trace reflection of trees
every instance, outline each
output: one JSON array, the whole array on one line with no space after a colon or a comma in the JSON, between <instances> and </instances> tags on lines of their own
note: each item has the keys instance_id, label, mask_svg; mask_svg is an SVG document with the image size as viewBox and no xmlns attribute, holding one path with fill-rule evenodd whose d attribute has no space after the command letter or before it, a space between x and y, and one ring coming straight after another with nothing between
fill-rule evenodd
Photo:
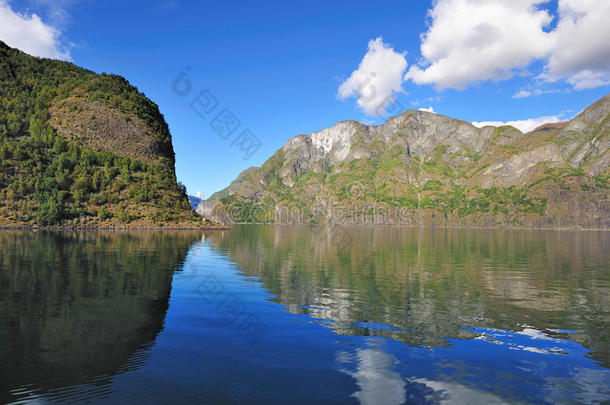
<instances>
[{"instance_id":1,"label":"reflection of trees","mask_svg":"<svg viewBox=\"0 0 610 405\"><path fill-rule=\"evenodd\" d=\"M608 311L610 307L609 234L593 232L543 232L523 231L380 228L345 228L351 237L349 243L334 247L332 238L320 237L331 233L307 227L236 226L229 233L208 235L212 245L225 251L237 262L247 275L260 276L265 285L289 311L334 321L332 326L337 333L386 336L416 346L445 346L448 338L465 338L474 336L464 326L519 330L526 324L539 329L570 329L579 332L568 336L594 351L593 357L608 365L610 361L610 344ZM374 323L389 325L397 330L376 328Z\"/></svg>"},{"instance_id":2,"label":"reflection of trees","mask_svg":"<svg viewBox=\"0 0 610 405\"><path fill-rule=\"evenodd\" d=\"M167 308L173 272L183 261L190 246L201 233L135 232L64 232L60 233L4 231L0 235L0 394L28 383L34 383L30 390L45 392L51 388L92 382L94 376L107 375L139 366L146 359L145 355L133 356L136 351L150 346L162 328ZM0 396L0 403L17 398Z\"/></svg>"}]
</instances>

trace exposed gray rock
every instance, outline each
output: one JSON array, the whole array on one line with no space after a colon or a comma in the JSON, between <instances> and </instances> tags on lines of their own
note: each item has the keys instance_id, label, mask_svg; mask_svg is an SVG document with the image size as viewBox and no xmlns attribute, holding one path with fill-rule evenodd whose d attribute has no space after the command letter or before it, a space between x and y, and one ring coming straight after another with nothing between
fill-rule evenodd
<instances>
[{"instance_id":1,"label":"exposed gray rock","mask_svg":"<svg viewBox=\"0 0 610 405\"><path fill-rule=\"evenodd\" d=\"M332 222L337 215L330 206L329 199L338 198L357 202L366 212L368 204L390 203L393 209L404 211L395 224L451 223L459 225L476 223L491 226L517 222L538 226L573 226L606 227L610 225L607 210L608 193L603 178L586 177L601 174L607 177L610 158L610 94L585 110L569 122L542 126L526 134L511 126L478 128L469 123L429 112L409 110L377 126L367 126L354 121L343 121L330 128L289 139L263 166L245 171L227 188L208 200L198 211L210 215L216 211L228 216L215 202L229 195L251 199L256 205L265 200L292 207L297 205L319 220ZM462 187L470 200L486 194L484 205L473 208L462 200L462 211L457 212L451 197L454 187ZM381 200L373 201L364 192L361 196L345 192L351 178L366 183L368 195ZM517 186L524 195L512 196L510 190L495 195L483 190L506 189ZM486 212L485 203L496 203L494 210ZM374 221L376 214L369 209L366 215ZM523 204L513 210L506 204ZM422 198L427 198L428 206L422 206ZM564 179L559 179L565 172L570 175ZM278 204L270 211L278 213ZM436 204L429 205L430 199L436 199ZM433 189L425 187L431 180Z\"/></svg>"}]
</instances>

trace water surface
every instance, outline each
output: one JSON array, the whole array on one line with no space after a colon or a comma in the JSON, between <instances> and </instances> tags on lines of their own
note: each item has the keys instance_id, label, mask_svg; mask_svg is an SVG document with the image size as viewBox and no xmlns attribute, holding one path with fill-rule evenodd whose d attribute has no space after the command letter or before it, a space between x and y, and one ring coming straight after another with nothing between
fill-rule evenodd
<instances>
[{"instance_id":1,"label":"water surface","mask_svg":"<svg viewBox=\"0 0 610 405\"><path fill-rule=\"evenodd\" d=\"M229 232L0 232L0 402L183 403L339 403L389 404L414 403L598 403L610 400L610 234L604 232L448 230L372 228L236 226Z\"/></svg>"}]
</instances>

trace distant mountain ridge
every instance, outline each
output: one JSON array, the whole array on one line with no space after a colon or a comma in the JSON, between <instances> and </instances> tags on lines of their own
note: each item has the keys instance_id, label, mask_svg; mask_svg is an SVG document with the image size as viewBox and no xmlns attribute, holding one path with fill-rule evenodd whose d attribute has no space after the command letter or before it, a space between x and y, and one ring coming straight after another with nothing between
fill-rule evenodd
<instances>
[{"instance_id":1,"label":"distant mountain ridge","mask_svg":"<svg viewBox=\"0 0 610 405\"><path fill-rule=\"evenodd\" d=\"M510 126L478 128L469 123L429 112L409 110L377 126L369 126L353 121L343 121L328 129L292 138L259 168L252 168L242 174L227 188L215 194L198 208L198 212L209 218L230 222L305 223L377 223L427 226L554 227L610 228L610 206L608 193L610 130L610 94L589 107L569 122L544 125L526 134Z\"/></svg>"},{"instance_id":2,"label":"distant mountain ridge","mask_svg":"<svg viewBox=\"0 0 610 405\"><path fill-rule=\"evenodd\" d=\"M177 182L174 168L175 158L169 129L157 106L120 76L94 73L71 63L31 56L0 43L0 226L33 225L53 225L98 227L119 226L142 227L170 226L187 227L200 226L205 222L191 210L184 188Z\"/></svg>"},{"instance_id":3,"label":"distant mountain ridge","mask_svg":"<svg viewBox=\"0 0 610 405\"><path fill-rule=\"evenodd\" d=\"M212 216L212 210L217 202L222 199L228 197L238 191L241 185L251 172L256 171L259 167L250 167L239 174L235 180L233 180L229 186L213 194L208 198L200 202L196 208L196 212L206 218Z\"/></svg>"},{"instance_id":4,"label":"distant mountain ridge","mask_svg":"<svg viewBox=\"0 0 610 405\"><path fill-rule=\"evenodd\" d=\"M202 200L201 198L195 196L189 195L188 196L189 202L192 208L195 209L198 207Z\"/></svg>"}]
</instances>

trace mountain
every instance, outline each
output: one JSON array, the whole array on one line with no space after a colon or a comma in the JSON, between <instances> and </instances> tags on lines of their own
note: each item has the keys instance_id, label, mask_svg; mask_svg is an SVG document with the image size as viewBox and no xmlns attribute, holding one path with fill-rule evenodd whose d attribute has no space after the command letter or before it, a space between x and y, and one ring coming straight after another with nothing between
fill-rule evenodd
<instances>
[{"instance_id":1,"label":"mountain","mask_svg":"<svg viewBox=\"0 0 610 405\"><path fill-rule=\"evenodd\" d=\"M196 212L206 218L213 216L212 211L215 205L218 201L231 195L237 192L243 182L248 176L252 172L258 169L258 167L250 167L239 174L236 179L231 182L229 186L213 194L207 199L205 201L201 201L196 208Z\"/></svg>"},{"instance_id":2,"label":"mountain","mask_svg":"<svg viewBox=\"0 0 610 405\"><path fill-rule=\"evenodd\" d=\"M394 224L432 226L531 227L537 228L562 227L610 228L609 190L610 100L609 94L585 110L569 122L542 126L526 134L510 126L477 128L469 123L429 112L409 110L377 126L369 126L353 121L343 121L328 129L292 138L259 168L251 168L228 187L204 202L209 218L227 222L286 223Z\"/></svg>"},{"instance_id":3,"label":"mountain","mask_svg":"<svg viewBox=\"0 0 610 405\"><path fill-rule=\"evenodd\" d=\"M187 196L190 204L193 209L196 209L199 205L201 203L202 199L198 197L190 195Z\"/></svg>"},{"instance_id":4,"label":"mountain","mask_svg":"<svg viewBox=\"0 0 610 405\"><path fill-rule=\"evenodd\" d=\"M120 76L94 73L66 62L34 57L0 43L0 225L118 226L144 227L155 226L199 226L203 224L201 218L192 212L184 187L177 182L174 168L175 158L169 129L157 106Z\"/></svg>"}]
</instances>

